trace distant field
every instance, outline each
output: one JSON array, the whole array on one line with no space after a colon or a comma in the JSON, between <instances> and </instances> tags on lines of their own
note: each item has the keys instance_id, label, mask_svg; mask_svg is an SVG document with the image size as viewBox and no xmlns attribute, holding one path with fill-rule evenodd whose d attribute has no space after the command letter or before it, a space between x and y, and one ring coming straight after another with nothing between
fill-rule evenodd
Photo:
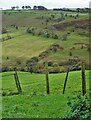
<instances>
[{"instance_id":1,"label":"distant field","mask_svg":"<svg viewBox=\"0 0 91 120\"><path fill-rule=\"evenodd\" d=\"M69 107L67 106L68 96L69 96L71 100L74 100L79 92L80 94L81 92L81 71L78 71L74 72L70 72L65 93L64 96L62 93L64 81L66 75L65 73L61 74L51 74L49 75L50 89L50 95L48 96L46 96L46 88L45 75L43 74L32 74L25 72L18 72L19 77L20 81L22 87L23 95L4 96L3 97L3 117L8 118L12 117L17 118L17 117L21 118L25 117L26 118L55 118L64 117L69 111ZM17 91L14 79L12 74L12 76L9 76L3 77L2 81L2 85L3 91L4 92L8 95L13 93ZM87 91L87 95L88 93L88 89L89 71L86 71L86 77ZM8 75L14 73L12 72L5 72L7 73L3 73L2 76Z\"/></svg>"},{"instance_id":2,"label":"distant field","mask_svg":"<svg viewBox=\"0 0 91 120\"><path fill-rule=\"evenodd\" d=\"M74 17L78 14L76 13L69 12L55 11L51 11L53 10L47 11L41 11L33 10L31 11L7 11L3 11L3 27L7 29L8 32L2 35L2 37L0 34L0 39L1 37L6 41L2 42L3 50L2 48L3 56L3 66L17 66L17 61L20 61L22 67L25 67L26 65L26 61L33 57L37 56L36 57L50 47L50 45L55 44L59 44L63 49L63 51L60 51L55 53L53 52L50 54L44 59L43 59L40 61L41 63L45 61L45 60L55 62L53 63L58 63L66 60L66 61L75 56L76 56L81 59L80 60L85 62L87 65L89 62L89 56L88 47L89 43L88 30L83 29L79 28L75 28L74 26L69 26L66 28L58 30L54 27L54 25L63 23L64 21L65 23L67 22L79 20L84 20L88 18L89 17L88 14L80 13L79 14L77 18ZM46 31L50 33L51 34L57 34L58 38L58 39L47 38L42 35L43 36L34 35L34 36L26 32L26 31L28 27L35 27L37 32L36 34L41 31L43 32ZM67 34L67 40L62 41L63 37ZM59 22L61 16L62 18L62 12L65 19L60 21ZM10 36L11 38L12 39L5 40L5 39ZM18 31L14 26L14 25L18 26ZM72 56L69 55L71 50L72 54ZM84 47L82 48L81 44L79 43L82 43ZM74 32L70 32L72 31L73 28L74 30Z\"/></svg>"},{"instance_id":3,"label":"distant field","mask_svg":"<svg viewBox=\"0 0 91 120\"><path fill-rule=\"evenodd\" d=\"M88 63L89 53L87 50L87 48L81 49L80 45L73 45L76 43L80 43L89 44L89 40L88 37L82 37L78 36L74 33L70 34L67 41L56 40L48 38L48 39L42 37L34 36L28 34L24 34L24 31L21 36L21 32L20 31L20 36L16 35L15 35L16 37L2 43L3 49L2 48L3 56L3 65L11 65L11 66L16 64L16 61L19 59L21 62L23 67L25 64L26 60L30 59L32 57L37 56L44 51L54 43L58 44L65 49L63 50L65 51L61 51L54 54L55 53L50 54L47 58L47 60L51 60L58 61L68 60L70 58L69 53L71 48L74 47L77 49L73 50L72 51L73 56L77 56L81 59L85 61L87 63ZM7 58L7 57L9 57L8 61ZM17 32L16 33L17 35Z\"/></svg>"}]
</instances>

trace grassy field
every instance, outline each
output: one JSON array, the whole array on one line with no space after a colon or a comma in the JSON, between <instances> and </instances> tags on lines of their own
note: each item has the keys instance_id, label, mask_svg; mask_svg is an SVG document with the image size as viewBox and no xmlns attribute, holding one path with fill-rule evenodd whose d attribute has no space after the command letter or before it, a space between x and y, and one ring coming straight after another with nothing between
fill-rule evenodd
<instances>
[{"instance_id":1,"label":"grassy field","mask_svg":"<svg viewBox=\"0 0 91 120\"><path fill-rule=\"evenodd\" d=\"M18 72L18 74L20 81L23 93L23 95L11 95L16 92L18 92L17 91L13 75L7 77L6 75L12 74L15 72L7 72L2 74L2 85L3 91L5 94L9 96L3 96L3 117L8 118L12 117L17 118L17 117L28 118L57 118L64 117L69 111L70 110L68 106L67 107L68 96L71 100L75 100L78 93L81 93L81 71L77 71L75 72L70 72L69 75L66 90L64 96L62 93L64 82L64 78L65 80L66 73L58 74L49 74L50 91L50 95L46 96L46 86L45 75L43 74L32 74L25 72ZM86 71L86 77L87 91L87 95L88 93L88 89L89 71Z\"/></svg>"},{"instance_id":2,"label":"grassy field","mask_svg":"<svg viewBox=\"0 0 91 120\"><path fill-rule=\"evenodd\" d=\"M75 19L74 17L70 17L70 15L74 16L78 15L76 14L78 13L64 12L63 11L64 17L66 13L67 15L65 18L65 20L58 22L58 18L62 17L61 16L61 10L60 12L54 11L32 11L34 10L26 12L22 11L21 12L17 11L16 12L12 11L3 11L3 16L2 14L3 22L3 27L7 29L8 33L2 35L0 38L2 37L5 39L7 39L8 35L11 36L11 39L3 41L2 44L3 48L2 51L3 65L6 66L17 66L17 61L19 61L21 62L21 66L24 67L26 66L26 61L33 57L37 56L48 48L53 44L58 44L65 50L55 53L53 52L49 55L46 58L47 61L52 61L57 63L65 60L69 60L69 59L74 57L75 56L79 57L81 61L85 61L87 65L89 62L89 52L86 50L89 48L84 45L89 45L89 37L85 35L89 34L88 33L88 30L83 29L79 28L79 29L72 26L67 27L62 30L58 30L54 27L52 27L56 24L59 24L65 22L75 21L80 19L81 20L87 19L89 17L88 14L79 13L79 17ZM26 31L28 27L35 27L37 32L40 31L48 31L49 33L53 32L53 33L58 35L60 37L57 39L47 38L42 36L34 35L34 36L26 32ZM67 36L67 40L63 41L62 38L64 35L68 33L69 32L71 33L68 35ZM81 43L85 44L83 45L85 46L82 50L80 42ZM12 26L13 25L14 25L18 26L18 30ZM72 52L72 56L69 55L70 51ZM72 30L72 29L76 30L73 32L70 32ZM76 48L73 50L69 50L73 48L74 47ZM41 61L39 62L44 62L45 60L45 59ZM46 20L48 20L47 25L46 24ZM54 18L52 18L52 15L54 15ZM74 44L78 43L77 45Z\"/></svg>"},{"instance_id":3,"label":"grassy field","mask_svg":"<svg viewBox=\"0 0 91 120\"><path fill-rule=\"evenodd\" d=\"M2 72L2 90L3 94L2 101L2 114L3 118L60 118L66 116L70 109L67 104L69 97L72 101L76 100L78 93L82 94L81 92L82 90L81 71L74 71L69 73L66 90L64 95L62 94L66 73L64 73L69 65L71 71L71 67L75 67L77 64L81 70L81 64L83 60L85 64L87 69L89 65L89 36L88 21L89 15L86 13L78 13L72 12L54 11L50 10L46 11L31 10L25 11L10 11L2 11L2 16L3 22L2 24L4 33L0 35L0 42L2 45L2 68L7 67L13 72ZM54 64L49 66L49 72L52 73L57 70L57 74L49 74L50 95L46 95L46 86L45 75L43 69L43 65L45 61L49 62ZM38 70L32 74L28 72L20 72L20 68L25 68L22 70L27 71L26 62L33 57L38 57L38 62L34 67ZM17 94L17 90L13 74L14 74L13 69L16 66L18 70L18 74L22 89L23 93L22 95ZM88 97L89 81L89 72L90 71L86 70L86 75L87 95ZM71 64L72 62L69 63L70 60L78 60L78 62ZM31 30L31 29L34 29L34 34L26 31ZM45 32L49 34L49 36L46 36ZM58 38L54 38L55 34ZM39 72L39 68L43 70ZM53 47L54 44L57 47ZM38 72L41 73L43 74L38 74ZM44 53L44 55L40 56Z\"/></svg>"}]
</instances>

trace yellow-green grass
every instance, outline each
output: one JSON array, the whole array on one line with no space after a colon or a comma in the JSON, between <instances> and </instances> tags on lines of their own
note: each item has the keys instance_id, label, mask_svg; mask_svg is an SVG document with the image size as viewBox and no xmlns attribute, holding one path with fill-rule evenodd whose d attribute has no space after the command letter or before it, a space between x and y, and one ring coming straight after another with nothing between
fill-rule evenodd
<instances>
[{"instance_id":1,"label":"yellow-green grass","mask_svg":"<svg viewBox=\"0 0 91 120\"><path fill-rule=\"evenodd\" d=\"M19 60L20 60L23 66L24 66L25 62L32 57L37 56L44 51L54 43L59 44L62 48L63 46L64 50L56 53L51 53L48 57L47 59L50 60L55 60L59 61L63 60L62 61L66 59L66 60L70 58L69 53L71 48L74 47L75 47L75 50L72 50L72 52L73 56L77 56L81 59L86 61L88 63L89 54L87 50L87 48L83 49L81 49L80 45L74 45L74 43L82 43L89 44L89 40L88 37L82 37L79 35L74 34L76 33L71 33L68 37L66 41L62 41L62 39L58 40L60 39L57 40L49 38L40 37L36 35L37 36L33 36L31 35L26 33L26 31L22 33L20 31L20 36L18 32L14 33L14 38L11 39L6 41L2 42L3 49L2 50L3 61L3 65L15 65L16 61ZM8 57L9 59L6 58Z\"/></svg>"},{"instance_id":2,"label":"yellow-green grass","mask_svg":"<svg viewBox=\"0 0 91 120\"><path fill-rule=\"evenodd\" d=\"M16 13L18 12L11 12L11 13L9 16L8 13L6 14L3 13L3 18L2 16L3 20L3 27L4 27L8 26L7 27L13 24L20 26L27 26L25 27L34 26L40 28L44 28L45 26L45 24L46 19L50 18L52 16L50 15L55 15L55 18L52 18L52 20L49 20L48 25L53 25L51 24L56 23L59 21L54 21L56 20L54 19L61 18L61 12L53 11L37 11L23 12L24 11L20 12ZM77 14L78 13L66 12L64 12L64 16L66 13L69 15L66 17L65 16L65 21L70 21L75 20L74 18L70 17L69 16L71 15L76 16ZM89 18L89 15L87 14L80 13L78 18L77 19L85 19ZM43 24L42 26L41 22L45 23ZM41 18L43 15L43 19Z\"/></svg>"},{"instance_id":3,"label":"yellow-green grass","mask_svg":"<svg viewBox=\"0 0 91 120\"><path fill-rule=\"evenodd\" d=\"M89 54L87 48L83 49L79 49L82 48L78 45L74 45L74 43L82 43L89 44L89 38L85 36L79 35L77 34L78 29L75 29L75 32L68 35L67 39L66 41L62 41L62 39L63 35L69 33L72 28L71 26L63 30L57 31L55 28L53 31L55 34L57 33L59 37L60 38L56 40L51 38L45 38L41 36L39 37L38 35L32 36L32 35L27 33L26 31L28 27L36 27L37 29L37 31L46 31L45 28L46 27L45 22L47 18L51 17L52 13L53 14L55 15L55 19L60 17L61 16L61 12L53 11L36 11L32 10L34 11L22 12L24 11L18 12L11 12L10 16L8 13L4 14L3 12L3 27L7 27L6 28L8 31L8 33L1 35L0 36L0 37L7 38L7 35L9 35L13 38L6 41L2 42L3 50L2 48L3 65L9 66L13 66L15 65L17 60L18 60L21 62L21 66L25 67L26 60L30 59L32 57L37 56L44 51L51 45L54 43L56 43L60 45L60 46L64 48L64 50L59 52L53 53L52 53L46 57L47 60L51 60L58 61L68 60L70 58L69 53L71 48L74 47L77 49L73 50L72 51L72 58L73 56L77 56L82 60L83 60L87 63L89 62L89 58L88 60ZM65 21L73 20L73 18L69 18L69 15L75 15L78 13L72 13L70 12L66 14L68 14L68 17L65 17ZM50 28L53 24L58 23L58 22L52 19L52 20L49 21L47 26ZM88 14L84 14L80 13L78 18L76 19L80 19L87 18ZM20 28L17 30L13 27L11 27L12 24L16 25ZM51 28L46 30L50 33L52 32ZM41 19L42 15L45 18ZM42 26L41 22L45 23ZM80 30L84 32L84 30L80 29L79 30L80 32Z\"/></svg>"},{"instance_id":4,"label":"yellow-green grass","mask_svg":"<svg viewBox=\"0 0 91 120\"><path fill-rule=\"evenodd\" d=\"M5 64L9 63L10 65L10 63L14 65L15 64L15 60L17 59L21 59L22 62L26 62L24 61L34 56L38 56L39 54L40 53L44 51L46 49L53 43L55 42L55 40L43 38L43 37L34 36L27 34L25 35L19 36L10 40L6 41L2 43L3 48L2 50L3 56L3 60L4 64L7 63ZM7 60L7 57L9 57L9 60Z\"/></svg>"}]
</instances>

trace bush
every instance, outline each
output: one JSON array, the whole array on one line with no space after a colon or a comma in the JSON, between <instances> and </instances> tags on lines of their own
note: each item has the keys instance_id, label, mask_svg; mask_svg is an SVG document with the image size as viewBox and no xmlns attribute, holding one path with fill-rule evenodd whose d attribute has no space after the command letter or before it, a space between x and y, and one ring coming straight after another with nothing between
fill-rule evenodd
<instances>
[{"instance_id":1,"label":"bush","mask_svg":"<svg viewBox=\"0 0 91 120\"><path fill-rule=\"evenodd\" d=\"M48 66L52 66L53 64L53 62L52 61L48 61Z\"/></svg>"},{"instance_id":2,"label":"bush","mask_svg":"<svg viewBox=\"0 0 91 120\"><path fill-rule=\"evenodd\" d=\"M17 65L21 65L21 62L18 58L16 61Z\"/></svg>"},{"instance_id":3,"label":"bush","mask_svg":"<svg viewBox=\"0 0 91 120\"><path fill-rule=\"evenodd\" d=\"M58 39L58 35L56 33L53 37L54 39Z\"/></svg>"},{"instance_id":4,"label":"bush","mask_svg":"<svg viewBox=\"0 0 91 120\"><path fill-rule=\"evenodd\" d=\"M8 40L12 38L8 33L7 36L6 40Z\"/></svg>"},{"instance_id":5,"label":"bush","mask_svg":"<svg viewBox=\"0 0 91 120\"><path fill-rule=\"evenodd\" d=\"M44 37L49 38L50 36L50 35L48 32L44 32Z\"/></svg>"},{"instance_id":6,"label":"bush","mask_svg":"<svg viewBox=\"0 0 91 120\"><path fill-rule=\"evenodd\" d=\"M51 17L54 18L55 18L55 15L52 14Z\"/></svg>"},{"instance_id":7,"label":"bush","mask_svg":"<svg viewBox=\"0 0 91 120\"><path fill-rule=\"evenodd\" d=\"M30 34L35 35L35 27L32 27L27 29L27 33L32 33Z\"/></svg>"},{"instance_id":8,"label":"bush","mask_svg":"<svg viewBox=\"0 0 91 120\"><path fill-rule=\"evenodd\" d=\"M70 50L69 55L70 56L72 56L72 52Z\"/></svg>"},{"instance_id":9,"label":"bush","mask_svg":"<svg viewBox=\"0 0 91 120\"><path fill-rule=\"evenodd\" d=\"M64 34L62 38L62 40L67 40L67 34Z\"/></svg>"},{"instance_id":10,"label":"bush","mask_svg":"<svg viewBox=\"0 0 91 120\"><path fill-rule=\"evenodd\" d=\"M71 102L70 103L70 99L67 104L68 104L68 105L71 109L67 116L63 119L66 120L90 120L90 117L91 107L90 107L88 99L87 100L86 96L82 97L79 93L75 101Z\"/></svg>"},{"instance_id":11,"label":"bush","mask_svg":"<svg viewBox=\"0 0 91 120\"><path fill-rule=\"evenodd\" d=\"M39 33L38 31L38 36L42 35L42 34L41 30Z\"/></svg>"},{"instance_id":12,"label":"bush","mask_svg":"<svg viewBox=\"0 0 91 120\"><path fill-rule=\"evenodd\" d=\"M36 66L38 62L38 57L35 57L31 58L31 59L26 61L27 70L32 73L32 72L36 72L37 69Z\"/></svg>"},{"instance_id":13,"label":"bush","mask_svg":"<svg viewBox=\"0 0 91 120\"><path fill-rule=\"evenodd\" d=\"M62 66L60 68L60 72L62 73L66 72L66 67Z\"/></svg>"},{"instance_id":14,"label":"bush","mask_svg":"<svg viewBox=\"0 0 91 120\"><path fill-rule=\"evenodd\" d=\"M6 72L10 70L8 66L2 66L2 72Z\"/></svg>"},{"instance_id":15,"label":"bush","mask_svg":"<svg viewBox=\"0 0 91 120\"><path fill-rule=\"evenodd\" d=\"M7 32L6 28L2 28L2 34L8 33Z\"/></svg>"},{"instance_id":16,"label":"bush","mask_svg":"<svg viewBox=\"0 0 91 120\"><path fill-rule=\"evenodd\" d=\"M21 67L20 70L20 71L25 72L26 72L25 68Z\"/></svg>"}]
</instances>

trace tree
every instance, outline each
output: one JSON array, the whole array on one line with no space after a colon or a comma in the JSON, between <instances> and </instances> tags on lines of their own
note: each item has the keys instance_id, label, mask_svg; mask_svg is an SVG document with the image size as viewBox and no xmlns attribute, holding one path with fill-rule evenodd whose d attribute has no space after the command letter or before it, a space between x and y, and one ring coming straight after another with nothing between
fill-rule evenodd
<instances>
[{"instance_id":1,"label":"tree","mask_svg":"<svg viewBox=\"0 0 91 120\"><path fill-rule=\"evenodd\" d=\"M28 9L28 6L25 6L26 10Z\"/></svg>"},{"instance_id":2,"label":"tree","mask_svg":"<svg viewBox=\"0 0 91 120\"><path fill-rule=\"evenodd\" d=\"M75 9L78 11L76 12L80 12L80 8Z\"/></svg>"},{"instance_id":3,"label":"tree","mask_svg":"<svg viewBox=\"0 0 91 120\"><path fill-rule=\"evenodd\" d=\"M19 8L19 6L16 6L17 11Z\"/></svg>"},{"instance_id":4,"label":"tree","mask_svg":"<svg viewBox=\"0 0 91 120\"><path fill-rule=\"evenodd\" d=\"M15 6L12 6L11 9L14 10L15 10Z\"/></svg>"},{"instance_id":5,"label":"tree","mask_svg":"<svg viewBox=\"0 0 91 120\"><path fill-rule=\"evenodd\" d=\"M28 9L31 9L31 6L28 6Z\"/></svg>"},{"instance_id":6,"label":"tree","mask_svg":"<svg viewBox=\"0 0 91 120\"><path fill-rule=\"evenodd\" d=\"M25 7L23 5L22 7L23 11Z\"/></svg>"},{"instance_id":7,"label":"tree","mask_svg":"<svg viewBox=\"0 0 91 120\"><path fill-rule=\"evenodd\" d=\"M37 8L37 6L34 6L33 9L36 10Z\"/></svg>"}]
</instances>

